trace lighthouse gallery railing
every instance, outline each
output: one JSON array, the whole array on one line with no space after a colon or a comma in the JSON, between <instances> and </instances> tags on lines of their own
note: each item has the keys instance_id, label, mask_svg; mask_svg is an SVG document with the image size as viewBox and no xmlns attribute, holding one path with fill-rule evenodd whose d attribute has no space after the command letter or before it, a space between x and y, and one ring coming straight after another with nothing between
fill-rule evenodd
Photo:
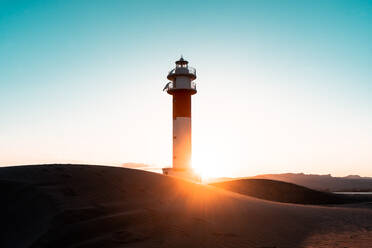
<instances>
[{"instance_id":1,"label":"lighthouse gallery railing","mask_svg":"<svg viewBox=\"0 0 372 248\"><path fill-rule=\"evenodd\" d=\"M171 83L168 83L166 87L163 89L166 90L176 89L178 88L174 87L174 84L170 82ZM190 88L188 89L192 89L196 90L196 84L195 82L191 82Z\"/></svg>"}]
</instances>

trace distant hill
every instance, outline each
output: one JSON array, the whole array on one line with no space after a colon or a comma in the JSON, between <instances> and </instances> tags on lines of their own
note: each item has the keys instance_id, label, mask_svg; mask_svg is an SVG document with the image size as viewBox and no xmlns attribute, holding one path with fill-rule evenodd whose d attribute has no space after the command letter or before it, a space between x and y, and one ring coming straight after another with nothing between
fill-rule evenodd
<instances>
[{"instance_id":1,"label":"distant hill","mask_svg":"<svg viewBox=\"0 0 372 248\"><path fill-rule=\"evenodd\" d=\"M325 175L319 175L299 173L298 174L292 173L286 173L284 174L272 174L258 175L250 178L263 179L268 179L282 181L304 186L312 189L324 191L339 192L351 192L372 191L372 177L363 177L356 175L352 175L344 177L333 177L329 174Z\"/></svg>"},{"instance_id":2,"label":"distant hill","mask_svg":"<svg viewBox=\"0 0 372 248\"><path fill-rule=\"evenodd\" d=\"M120 166L127 168L131 168L135 169L136 168L142 169L143 168L147 168L151 167L150 165L142 163L126 162L128 163L124 163Z\"/></svg>"},{"instance_id":3,"label":"distant hill","mask_svg":"<svg viewBox=\"0 0 372 248\"><path fill-rule=\"evenodd\" d=\"M372 196L359 196L336 194L311 189L291 183L266 179L238 179L228 181L213 183L209 185L221 188L238 193L262 199L288 203L321 205L326 204L340 204L353 203L367 201L372 201Z\"/></svg>"},{"instance_id":4,"label":"distant hill","mask_svg":"<svg viewBox=\"0 0 372 248\"><path fill-rule=\"evenodd\" d=\"M142 163L126 162L128 163L124 163L120 165L125 168L136 169L148 171L152 172L161 173L162 173L162 171L161 167L157 166L150 165ZM165 165L164 167L166 167Z\"/></svg>"}]
</instances>

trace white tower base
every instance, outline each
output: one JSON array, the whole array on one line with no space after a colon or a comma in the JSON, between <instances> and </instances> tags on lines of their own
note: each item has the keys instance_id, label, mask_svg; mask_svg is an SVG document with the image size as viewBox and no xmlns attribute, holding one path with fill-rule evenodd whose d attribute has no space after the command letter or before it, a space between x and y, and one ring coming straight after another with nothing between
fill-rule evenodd
<instances>
[{"instance_id":1,"label":"white tower base","mask_svg":"<svg viewBox=\"0 0 372 248\"><path fill-rule=\"evenodd\" d=\"M189 169L185 169L169 168L163 168L163 173L164 175L176 177L191 181L196 182L201 182L201 180L200 176L196 174L193 170Z\"/></svg>"}]
</instances>

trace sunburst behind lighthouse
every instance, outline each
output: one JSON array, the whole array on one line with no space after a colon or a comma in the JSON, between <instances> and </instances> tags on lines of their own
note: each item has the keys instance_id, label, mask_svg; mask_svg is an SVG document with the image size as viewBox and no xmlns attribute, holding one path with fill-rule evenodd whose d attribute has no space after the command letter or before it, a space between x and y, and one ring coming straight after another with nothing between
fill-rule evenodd
<instances>
[{"instance_id":1,"label":"sunburst behind lighthouse","mask_svg":"<svg viewBox=\"0 0 372 248\"><path fill-rule=\"evenodd\" d=\"M196 78L196 70L193 68L188 66L188 61L184 60L182 56L179 60L175 62L176 66L174 69L169 72L167 78L171 81L162 89L172 96L173 100L173 156L172 161L173 165L172 168L163 168L163 174L172 176L181 177L185 179L200 181L199 177L194 173L191 167L191 96L197 93L195 81L193 82Z\"/></svg>"}]
</instances>

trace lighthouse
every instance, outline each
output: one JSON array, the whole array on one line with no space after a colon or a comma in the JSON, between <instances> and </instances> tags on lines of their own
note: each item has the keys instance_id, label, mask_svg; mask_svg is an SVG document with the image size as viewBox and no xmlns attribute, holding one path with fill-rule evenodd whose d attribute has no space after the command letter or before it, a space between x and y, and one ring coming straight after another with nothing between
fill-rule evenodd
<instances>
[{"instance_id":1,"label":"lighthouse","mask_svg":"<svg viewBox=\"0 0 372 248\"><path fill-rule=\"evenodd\" d=\"M173 129L173 147L172 168L163 168L163 174L166 175L179 177L190 180L196 181L200 181L199 177L194 173L191 167L191 120L191 96L197 93L195 81L193 82L196 78L196 70L193 68L188 66L188 61L184 60L182 56L179 60L175 62L176 67L167 74L167 79L171 81L167 83L163 90L172 95Z\"/></svg>"}]
</instances>

